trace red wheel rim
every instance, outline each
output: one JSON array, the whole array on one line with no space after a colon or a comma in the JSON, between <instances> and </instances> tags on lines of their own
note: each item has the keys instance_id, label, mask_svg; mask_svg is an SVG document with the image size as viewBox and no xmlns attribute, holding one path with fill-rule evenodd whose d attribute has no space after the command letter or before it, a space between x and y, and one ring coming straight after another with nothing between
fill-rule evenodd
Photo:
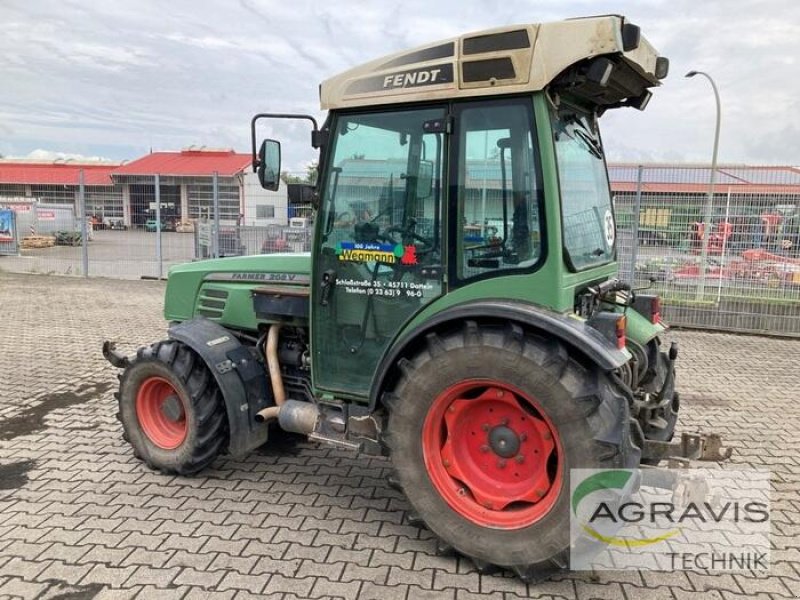
<instances>
[{"instance_id":1,"label":"red wheel rim","mask_svg":"<svg viewBox=\"0 0 800 600\"><path fill-rule=\"evenodd\" d=\"M450 386L435 399L423 425L422 441L425 466L435 488L452 509L475 524L500 529L517 529L531 525L547 514L553 507L561 490L563 478L563 450L555 427L536 401L512 386L492 380L469 380Z\"/></svg>"},{"instance_id":2,"label":"red wheel rim","mask_svg":"<svg viewBox=\"0 0 800 600\"><path fill-rule=\"evenodd\" d=\"M174 449L181 445L185 439L187 434L186 416L184 403L174 386L167 380L161 377L154 376L144 380L140 386L136 398L136 412L139 423L143 431L152 443L162 449Z\"/></svg>"}]
</instances>

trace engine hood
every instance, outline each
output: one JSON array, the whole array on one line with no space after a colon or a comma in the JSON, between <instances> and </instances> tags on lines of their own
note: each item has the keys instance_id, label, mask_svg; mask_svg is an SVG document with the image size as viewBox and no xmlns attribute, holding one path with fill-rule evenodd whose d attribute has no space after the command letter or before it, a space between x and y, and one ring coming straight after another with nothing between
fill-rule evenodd
<instances>
[{"instance_id":1,"label":"engine hood","mask_svg":"<svg viewBox=\"0 0 800 600\"><path fill-rule=\"evenodd\" d=\"M310 283L311 258L309 253L292 253L223 258L194 262L176 266L170 269L165 297L164 316L168 321L180 321L192 318L197 295L204 282L212 281L231 283L277 283L306 286Z\"/></svg>"}]
</instances>

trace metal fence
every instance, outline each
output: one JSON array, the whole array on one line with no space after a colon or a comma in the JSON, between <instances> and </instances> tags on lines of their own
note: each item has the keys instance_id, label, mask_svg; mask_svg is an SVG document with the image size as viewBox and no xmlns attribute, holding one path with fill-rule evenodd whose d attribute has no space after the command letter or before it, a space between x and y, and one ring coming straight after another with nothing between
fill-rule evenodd
<instances>
[{"instance_id":1,"label":"metal fence","mask_svg":"<svg viewBox=\"0 0 800 600\"><path fill-rule=\"evenodd\" d=\"M248 177L188 177L130 176L111 185L101 185L91 179L90 174L78 171L74 182L30 185L0 183L0 271L132 279L165 277L171 266L205 258L280 252L310 251L310 208L287 206L286 190L280 195L266 195L255 179Z\"/></svg>"},{"instance_id":2,"label":"metal fence","mask_svg":"<svg viewBox=\"0 0 800 600\"><path fill-rule=\"evenodd\" d=\"M665 319L676 325L800 336L800 170L787 167L718 167L713 195L709 195L710 169L702 166L659 166L613 165L609 168L615 207L620 277L640 288L649 288L662 295ZM218 256L308 251L311 246L311 210L270 203L253 179L205 178L182 182L150 175L110 186L98 184L81 172L70 186L62 182L32 186L0 184L0 270L80 276L96 276L133 279L165 277L171 265Z\"/></svg>"},{"instance_id":3,"label":"metal fence","mask_svg":"<svg viewBox=\"0 0 800 600\"><path fill-rule=\"evenodd\" d=\"M618 229L618 248L621 277L639 287L650 287L662 296L665 320L675 325L760 333L800 336L800 170L787 167L718 167L713 195L709 189L710 168L701 166L691 167L614 166L610 168Z\"/></svg>"}]
</instances>

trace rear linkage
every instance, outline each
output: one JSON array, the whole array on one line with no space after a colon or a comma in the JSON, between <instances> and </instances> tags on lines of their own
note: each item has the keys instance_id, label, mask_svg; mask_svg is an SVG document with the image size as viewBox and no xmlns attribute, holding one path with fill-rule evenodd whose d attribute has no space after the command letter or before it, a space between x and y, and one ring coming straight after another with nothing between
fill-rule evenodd
<instances>
[{"instance_id":1,"label":"rear linkage","mask_svg":"<svg viewBox=\"0 0 800 600\"><path fill-rule=\"evenodd\" d=\"M719 434L704 434L683 432L679 441L665 442L653 440L646 440L642 449L642 459L649 459L668 460L668 468L689 467L689 461L700 461L719 462L727 460L731 457L733 449L724 445Z\"/></svg>"},{"instance_id":2,"label":"rear linkage","mask_svg":"<svg viewBox=\"0 0 800 600\"><path fill-rule=\"evenodd\" d=\"M658 296L637 293L630 285L617 279L610 279L590 288L580 296L575 310L609 338L613 338L614 331L601 331L606 325L598 317L604 313L603 304L621 306L625 312L630 307L651 319L654 323L660 321L660 304ZM666 460L670 468L690 466L688 461L707 461L718 462L727 460L732 456L733 448L725 446L719 434L687 433L683 432L679 441L663 441L652 439L643 439L642 459L656 462ZM673 342L667 354L667 371L660 389L654 392L639 390L639 373L647 369L647 355L644 349L634 352L633 367L623 380L631 390L631 411L633 416L645 421L653 429L662 429L666 424L663 418L655 416L658 411L667 407L679 393L674 391L675 379L674 363L678 355L677 343Z\"/></svg>"}]
</instances>

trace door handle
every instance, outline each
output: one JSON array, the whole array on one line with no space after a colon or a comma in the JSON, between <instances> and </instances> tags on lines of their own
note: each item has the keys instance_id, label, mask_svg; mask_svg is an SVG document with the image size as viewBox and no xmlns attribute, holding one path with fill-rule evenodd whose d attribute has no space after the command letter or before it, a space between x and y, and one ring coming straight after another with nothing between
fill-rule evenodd
<instances>
[{"instance_id":1,"label":"door handle","mask_svg":"<svg viewBox=\"0 0 800 600\"><path fill-rule=\"evenodd\" d=\"M332 269L323 272L321 280L321 293L320 302L322 306L327 306L329 303L330 295L336 282L336 272Z\"/></svg>"}]
</instances>

